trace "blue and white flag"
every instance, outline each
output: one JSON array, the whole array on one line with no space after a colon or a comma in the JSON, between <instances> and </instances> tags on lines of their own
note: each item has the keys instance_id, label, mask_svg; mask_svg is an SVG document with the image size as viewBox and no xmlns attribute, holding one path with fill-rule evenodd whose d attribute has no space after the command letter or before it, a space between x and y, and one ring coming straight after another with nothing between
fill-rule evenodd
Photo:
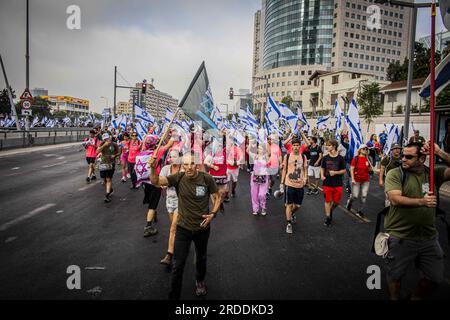
<instances>
[{"instance_id":1,"label":"blue and white flag","mask_svg":"<svg viewBox=\"0 0 450 320\"><path fill-rule=\"evenodd\" d=\"M282 115L282 119L284 119L287 123L293 132L294 131L295 131L297 127L298 120L298 116L294 114L290 108L284 104L280 103L279 106L281 110Z\"/></svg>"},{"instance_id":2,"label":"blue and white flag","mask_svg":"<svg viewBox=\"0 0 450 320\"><path fill-rule=\"evenodd\" d=\"M353 98L350 104L348 113L346 118L347 126L349 129L349 135L350 153L354 156L356 155L360 144L363 144L363 136L361 131L359 115L356 102Z\"/></svg>"},{"instance_id":3,"label":"blue and white flag","mask_svg":"<svg viewBox=\"0 0 450 320\"><path fill-rule=\"evenodd\" d=\"M334 112L335 124L335 136L336 140L340 140L340 132L342 125L342 120L344 116L344 114L341 109L339 104L338 99L336 99L335 104Z\"/></svg>"},{"instance_id":4,"label":"blue and white flag","mask_svg":"<svg viewBox=\"0 0 450 320\"><path fill-rule=\"evenodd\" d=\"M148 131L146 127L141 120L136 123L136 125L135 129L138 136L138 139L141 141L143 141L143 139L146 135Z\"/></svg>"},{"instance_id":5,"label":"blue and white flag","mask_svg":"<svg viewBox=\"0 0 450 320\"><path fill-rule=\"evenodd\" d=\"M435 96L439 95L439 94L450 82L450 53L439 63L435 70ZM423 84L419 94L422 97L429 97L431 90L431 86L430 82L431 80L431 73L427 78Z\"/></svg>"},{"instance_id":6,"label":"blue and white flag","mask_svg":"<svg viewBox=\"0 0 450 320\"><path fill-rule=\"evenodd\" d=\"M166 107L166 113L164 119L165 122L167 122L167 124L171 122L175 114L175 112L173 112L170 108Z\"/></svg>"},{"instance_id":7,"label":"blue and white flag","mask_svg":"<svg viewBox=\"0 0 450 320\"><path fill-rule=\"evenodd\" d=\"M400 139L400 134L398 126L396 124L392 124L389 130L385 130L388 132L388 136L384 147L383 152L385 155L389 155L391 149L391 145L394 143L398 143ZM385 128L387 128L386 126L385 124Z\"/></svg>"},{"instance_id":8,"label":"blue and white flag","mask_svg":"<svg viewBox=\"0 0 450 320\"><path fill-rule=\"evenodd\" d=\"M326 115L328 116L320 116L317 121L316 127L320 130L328 128L327 127L327 123L330 117L330 115Z\"/></svg>"},{"instance_id":9,"label":"blue and white flag","mask_svg":"<svg viewBox=\"0 0 450 320\"><path fill-rule=\"evenodd\" d=\"M281 111L279 107L270 95L267 100L268 109L265 113L265 115L266 121L270 124L268 125L272 125L282 116Z\"/></svg>"},{"instance_id":10,"label":"blue and white flag","mask_svg":"<svg viewBox=\"0 0 450 320\"><path fill-rule=\"evenodd\" d=\"M32 128L36 126L39 122L39 120L38 116L35 116L31 124L31 126Z\"/></svg>"},{"instance_id":11,"label":"blue and white flag","mask_svg":"<svg viewBox=\"0 0 450 320\"><path fill-rule=\"evenodd\" d=\"M141 121L144 121L148 123L153 124L155 121L155 119L150 113L145 110L140 106L136 104L135 105L135 118Z\"/></svg>"}]
</instances>

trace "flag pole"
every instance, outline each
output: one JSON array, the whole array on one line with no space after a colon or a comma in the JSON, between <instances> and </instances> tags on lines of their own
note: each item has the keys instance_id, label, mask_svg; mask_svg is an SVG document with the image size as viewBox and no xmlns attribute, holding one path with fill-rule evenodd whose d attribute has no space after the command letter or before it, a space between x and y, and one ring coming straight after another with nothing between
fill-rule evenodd
<instances>
[{"instance_id":1,"label":"flag pole","mask_svg":"<svg viewBox=\"0 0 450 320\"><path fill-rule=\"evenodd\" d=\"M175 112L163 135L160 140L160 141L151 158L155 158L156 160L157 154L163 142L166 138L172 124L178 114L178 113L181 109L182 108L178 107Z\"/></svg>"},{"instance_id":2,"label":"flag pole","mask_svg":"<svg viewBox=\"0 0 450 320\"><path fill-rule=\"evenodd\" d=\"M435 28L436 8L436 4L435 0L433 0L431 8L432 9L431 14L431 68L430 91L430 161L429 165L430 171L430 184L429 189L431 193L435 193L434 182L434 159L435 161L434 152L435 148L434 148L435 108Z\"/></svg>"}]
</instances>

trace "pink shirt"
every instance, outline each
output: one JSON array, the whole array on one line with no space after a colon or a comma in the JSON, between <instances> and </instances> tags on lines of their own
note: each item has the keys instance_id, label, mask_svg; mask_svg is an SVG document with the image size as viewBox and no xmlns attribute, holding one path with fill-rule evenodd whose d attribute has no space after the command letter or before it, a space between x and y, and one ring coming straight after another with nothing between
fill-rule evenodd
<instances>
[{"instance_id":1,"label":"pink shirt","mask_svg":"<svg viewBox=\"0 0 450 320\"><path fill-rule=\"evenodd\" d=\"M270 144L270 157L268 165L269 168L274 169L278 169L279 167L279 158L281 155L281 151L278 145L274 144Z\"/></svg>"},{"instance_id":2,"label":"pink shirt","mask_svg":"<svg viewBox=\"0 0 450 320\"><path fill-rule=\"evenodd\" d=\"M134 140L130 140L129 147L128 163L136 163L136 157L140 151L140 144L138 140L132 141Z\"/></svg>"},{"instance_id":3,"label":"pink shirt","mask_svg":"<svg viewBox=\"0 0 450 320\"><path fill-rule=\"evenodd\" d=\"M93 137L95 138L87 138L83 140L85 141L89 141L89 143L86 148L86 157L91 158L95 158L97 154L97 152L96 151L100 143L100 142L97 138Z\"/></svg>"}]
</instances>

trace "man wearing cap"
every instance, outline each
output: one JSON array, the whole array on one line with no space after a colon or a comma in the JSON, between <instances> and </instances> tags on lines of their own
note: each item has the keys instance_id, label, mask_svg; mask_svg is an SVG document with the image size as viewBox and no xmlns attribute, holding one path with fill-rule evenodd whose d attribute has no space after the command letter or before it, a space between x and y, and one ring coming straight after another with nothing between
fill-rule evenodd
<instances>
[{"instance_id":1,"label":"man wearing cap","mask_svg":"<svg viewBox=\"0 0 450 320\"><path fill-rule=\"evenodd\" d=\"M414 136L413 136L409 139L409 143L418 143L425 144L425 140L424 137L420 136L420 134L419 130L414 130Z\"/></svg>"},{"instance_id":2,"label":"man wearing cap","mask_svg":"<svg viewBox=\"0 0 450 320\"><path fill-rule=\"evenodd\" d=\"M97 153L101 160L99 165L100 175L103 180L104 178L105 192L105 197L104 202L107 203L111 201L110 197L113 192L112 183L112 178L114 174L115 166L115 159L120 153L119 147L116 143L111 141L111 136L107 133L102 134L102 141L100 145L97 149Z\"/></svg>"},{"instance_id":3,"label":"man wearing cap","mask_svg":"<svg viewBox=\"0 0 450 320\"><path fill-rule=\"evenodd\" d=\"M401 155L402 147L397 143L393 143L390 150L390 155L386 156L382 159L381 164L379 176L379 186L383 188L384 188L384 184L387 173L392 169L399 167L401 164ZM391 204L390 203L388 199L387 194L385 194L385 206L389 206Z\"/></svg>"}]
</instances>

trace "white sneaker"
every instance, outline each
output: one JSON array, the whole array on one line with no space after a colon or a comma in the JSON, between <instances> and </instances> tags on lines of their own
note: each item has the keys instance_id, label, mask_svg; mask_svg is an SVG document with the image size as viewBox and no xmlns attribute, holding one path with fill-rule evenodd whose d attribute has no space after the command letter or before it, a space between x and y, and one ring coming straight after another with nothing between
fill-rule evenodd
<instances>
[{"instance_id":1,"label":"white sneaker","mask_svg":"<svg viewBox=\"0 0 450 320\"><path fill-rule=\"evenodd\" d=\"M131 177L131 176L128 172L127 177L129 180Z\"/></svg>"},{"instance_id":2,"label":"white sneaker","mask_svg":"<svg viewBox=\"0 0 450 320\"><path fill-rule=\"evenodd\" d=\"M258 212L253 212L252 214L255 216L259 215L258 214Z\"/></svg>"},{"instance_id":3,"label":"white sneaker","mask_svg":"<svg viewBox=\"0 0 450 320\"><path fill-rule=\"evenodd\" d=\"M293 233L292 226L292 224L287 224L286 231L286 233L291 234Z\"/></svg>"},{"instance_id":4,"label":"white sneaker","mask_svg":"<svg viewBox=\"0 0 450 320\"><path fill-rule=\"evenodd\" d=\"M124 182L126 182L126 178L124 177L122 177L121 181Z\"/></svg>"},{"instance_id":5,"label":"white sneaker","mask_svg":"<svg viewBox=\"0 0 450 320\"><path fill-rule=\"evenodd\" d=\"M261 214L263 216L265 216L267 214L266 209L262 209Z\"/></svg>"}]
</instances>

